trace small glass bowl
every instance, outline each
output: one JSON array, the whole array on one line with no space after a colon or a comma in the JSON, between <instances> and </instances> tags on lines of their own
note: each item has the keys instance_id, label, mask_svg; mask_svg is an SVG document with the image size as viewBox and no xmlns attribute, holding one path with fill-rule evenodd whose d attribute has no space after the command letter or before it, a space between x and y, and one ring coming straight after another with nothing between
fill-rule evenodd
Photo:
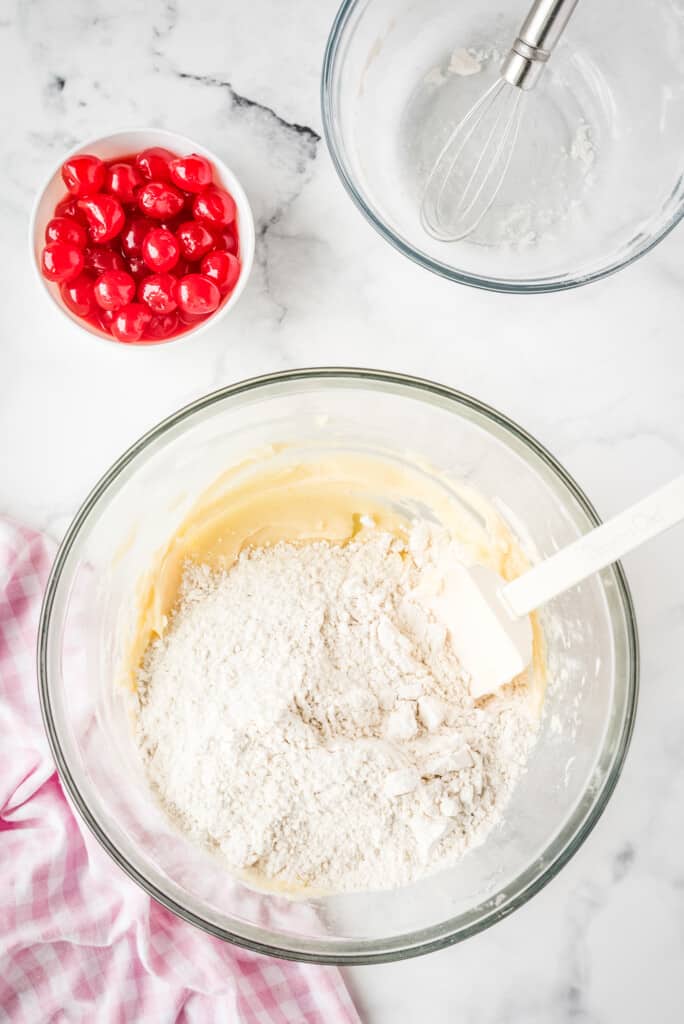
<instances>
[{"instance_id":1,"label":"small glass bowl","mask_svg":"<svg viewBox=\"0 0 684 1024\"><path fill-rule=\"evenodd\" d=\"M252 269L255 247L255 230L252 212L246 193L236 175L215 153L184 135L162 129L127 129L87 140L62 156L36 197L29 224L29 239L30 257L43 293L48 295L55 307L79 328L96 337L116 344L125 349L145 349L191 338L215 324L234 308L244 290ZM41 272L41 253L45 243L45 231L48 221L53 217L56 204L64 197L66 190L61 175L62 164L70 157L82 153L94 154L105 161L130 155L152 147L163 147L179 155L196 153L207 158L215 169L218 181L230 192L236 204L239 239L240 276L233 290L214 312L190 329L168 338L132 344L122 344L110 334L78 316L66 306L61 296L59 284L48 281Z\"/></svg>"},{"instance_id":2,"label":"small glass bowl","mask_svg":"<svg viewBox=\"0 0 684 1024\"><path fill-rule=\"evenodd\" d=\"M501 59L516 37L523 12L518 5L493 0L465 3L441 0L343 0L328 41L322 74L322 106L325 135L338 175L361 211L386 240L419 264L451 280L495 291L526 293L559 290L586 283L616 271L648 251L678 223L684 213L684 21L679 0L648 0L627 6L615 0L579 5L536 87L523 95L524 115L510 168L498 198L470 237L457 242L437 241L425 232L418 214L426 178L450 132L498 75Z\"/></svg>"},{"instance_id":3,"label":"small glass bowl","mask_svg":"<svg viewBox=\"0 0 684 1024\"><path fill-rule=\"evenodd\" d=\"M311 369L276 374L227 387L179 411L135 443L102 478L78 512L58 552L44 598L38 645L40 699L50 744L66 791L94 835L122 869L154 898L181 917L220 938L279 957L344 964L389 961L424 953L463 939L504 918L542 888L577 851L603 811L617 781L629 743L636 708L638 677L637 633L631 601L621 567L613 566L552 602L546 610L548 660L555 683L548 689L538 742L503 818L482 843L452 867L405 888L295 900L255 891L231 876L220 861L176 832L151 795L134 742L125 688L115 686L116 670L135 619L139 579L205 487L247 455L281 442L293 445L298 458L319 460L326 450L395 454L469 484L496 505L517 535L542 558L599 523L597 515L577 485L541 445L503 415L469 397L434 383L371 370Z\"/></svg>"}]
</instances>

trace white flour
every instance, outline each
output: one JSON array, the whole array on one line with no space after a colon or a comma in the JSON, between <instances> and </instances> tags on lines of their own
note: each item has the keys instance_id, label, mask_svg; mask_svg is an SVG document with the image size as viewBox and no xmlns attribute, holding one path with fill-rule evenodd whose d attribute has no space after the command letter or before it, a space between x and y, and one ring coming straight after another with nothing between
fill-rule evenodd
<instances>
[{"instance_id":1,"label":"white flour","mask_svg":"<svg viewBox=\"0 0 684 1024\"><path fill-rule=\"evenodd\" d=\"M582 219L587 199L594 187L599 152L597 131L571 101L573 90L562 83L553 70L545 73L546 85L523 99L523 116L511 162L500 191L492 208L469 238L470 243L528 250L536 246L556 242ZM426 175L446 140L445 125L450 132L493 81L503 58L503 52L494 46L457 48L423 76L417 118L411 130L420 138L424 136L431 140L424 156L424 168ZM481 88L477 76L483 75Z\"/></svg>"},{"instance_id":2,"label":"white flour","mask_svg":"<svg viewBox=\"0 0 684 1024\"><path fill-rule=\"evenodd\" d=\"M250 869L279 884L339 891L396 887L451 863L483 838L500 816L534 741L536 726L524 688L476 707L443 626L424 611L415 593L424 567L436 567L447 538L419 526L412 533L409 549L382 531L343 546L320 542L296 546L285 544L246 552L228 573L211 573L207 567L188 567L180 606L165 637L151 645L138 678L138 738L149 779L167 811L192 838L218 851L233 870Z\"/></svg>"}]
</instances>

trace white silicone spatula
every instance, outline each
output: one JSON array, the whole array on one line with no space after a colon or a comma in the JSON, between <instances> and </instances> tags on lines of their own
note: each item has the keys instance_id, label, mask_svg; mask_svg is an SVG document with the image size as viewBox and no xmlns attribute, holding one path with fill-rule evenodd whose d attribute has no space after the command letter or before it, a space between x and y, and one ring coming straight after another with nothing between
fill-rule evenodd
<instances>
[{"instance_id":1,"label":"white silicone spatula","mask_svg":"<svg viewBox=\"0 0 684 1024\"><path fill-rule=\"evenodd\" d=\"M684 474L550 557L508 584L494 571L483 566L469 567L456 565L447 573L447 581L435 604L435 611L449 628L455 652L472 678L471 693L476 697L493 692L516 676L530 663L532 655L532 633L529 614L552 599L684 519Z\"/></svg>"}]
</instances>

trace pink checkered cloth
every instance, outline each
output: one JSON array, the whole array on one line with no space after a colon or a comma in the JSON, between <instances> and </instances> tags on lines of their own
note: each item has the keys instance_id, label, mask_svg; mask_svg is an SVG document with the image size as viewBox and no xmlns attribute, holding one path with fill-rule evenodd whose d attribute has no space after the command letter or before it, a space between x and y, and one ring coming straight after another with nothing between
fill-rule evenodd
<instances>
[{"instance_id":1,"label":"pink checkered cloth","mask_svg":"<svg viewBox=\"0 0 684 1024\"><path fill-rule=\"evenodd\" d=\"M241 1024L360 1024L337 968L296 964L252 954L204 934L155 903L120 871L72 814L61 789L41 723L35 672L35 641L41 598L53 553L43 536L0 519L0 1022L15 1024L93 1024L166 1024L170 1022Z\"/></svg>"}]
</instances>

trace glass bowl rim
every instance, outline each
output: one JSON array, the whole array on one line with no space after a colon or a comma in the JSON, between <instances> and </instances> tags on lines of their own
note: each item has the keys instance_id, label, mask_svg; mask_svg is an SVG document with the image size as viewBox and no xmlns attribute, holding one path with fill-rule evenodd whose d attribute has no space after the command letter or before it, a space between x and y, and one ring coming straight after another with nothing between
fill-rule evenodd
<instances>
[{"instance_id":1,"label":"glass bowl rim","mask_svg":"<svg viewBox=\"0 0 684 1024\"><path fill-rule=\"evenodd\" d=\"M162 891L122 855L91 812L71 772L55 724L50 695L48 657L50 632L56 595L67 560L91 513L123 471L151 444L199 412L237 396L279 384L313 381L321 383L358 382L388 388L395 394L406 394L428 404L445 401L474 412L517 439L547 466L578 504L591 524L600 525L600 517L580 487L555 458L539 441L508 417L468 394L423 378L380 370L351 367L315 367L287 370L250 378L214 391L186 405L154 426L120 456L92 489L74 517L58 549L46 585L38 627L37 658L38 689L43 722L57 770L68 797L93 835L117 865L153 899L176 915L217 938L262 954L298 961L326 964L353 965L392 962L436 951L476 934L517 910L554 878L581 846L602 815L621 774L634 726L639 691L639 647L635 613L629 588L620 562L611 567L626 625L629 662L624 719L612 763L594 801L580 825L538 875L524 883L514 897L483 912L476 920L464 926L459 923L461 915L425 928L382 939L345 939L340 941L304 940L295 948L235 933L200 916ZM268 929L257 927L253 931L265 933Z\"/></svg>"},{"instance_id":2,"label":"glass bowl rim","mask_svg":"<svg viewBox=\"0 0 684 1024\"><path fill-rule=\"evenodd\" d=\"M364 0L343 0L333 22L326 44L321 75L320 98L324 139L334 167L345 189L364 217L386 242L416 264L450 281L488 291L509 294L539 294L568 290L603 279L630 265L653 249L684 219L684 199L658 231L647 238L641 248L624 258L614 260L596 270L570 277L553 276L518 280L490 277L457 269L422 252L393 230L371 207L355 184L343 155L345 148L341 142L333 110L333 95L334 73L340 41L351 14Z\"/></svg>"}]
</instances>

